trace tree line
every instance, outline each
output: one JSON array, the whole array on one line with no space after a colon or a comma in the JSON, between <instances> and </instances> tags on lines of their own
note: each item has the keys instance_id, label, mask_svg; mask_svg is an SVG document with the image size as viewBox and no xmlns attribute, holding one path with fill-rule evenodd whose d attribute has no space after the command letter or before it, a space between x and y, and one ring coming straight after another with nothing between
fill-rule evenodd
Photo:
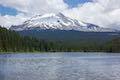
<instances>
[{"instance_id":1,"label":"tree line","mask_svg":"<svg viewBox=\"0 0 120 80\"><path fill-rule=\"evenodd\" d=\"M120 38L117 38L110 41L106 43L102 44L94 43L95 42L91 43L87 42L83 43L70 43L68 40L68 43L59 41L51 41L39 39L31 37L25 36L20 36L17 32L8 30L5 28L0 27L0 52L120 52Z\"/></svg>"}]
</instances>

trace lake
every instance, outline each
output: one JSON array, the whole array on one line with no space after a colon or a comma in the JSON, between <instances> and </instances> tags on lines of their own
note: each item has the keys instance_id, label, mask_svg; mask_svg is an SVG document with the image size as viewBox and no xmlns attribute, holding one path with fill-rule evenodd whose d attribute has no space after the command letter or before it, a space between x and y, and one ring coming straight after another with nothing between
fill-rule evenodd
<instances>
[{"instance_id":1,"label":"lake","mask_svg":"<svg viewBox=\"0 0 120 80\"><path fill-rule=\"evenodd\" d=\"M32 54L26 53L27 54L22 53L12 54L5 53L7 54L1 54L0 57L0 80L120 80L120 54L115 53L111 54L113 53L40 53Z\"/></svg>"}]
</instances>

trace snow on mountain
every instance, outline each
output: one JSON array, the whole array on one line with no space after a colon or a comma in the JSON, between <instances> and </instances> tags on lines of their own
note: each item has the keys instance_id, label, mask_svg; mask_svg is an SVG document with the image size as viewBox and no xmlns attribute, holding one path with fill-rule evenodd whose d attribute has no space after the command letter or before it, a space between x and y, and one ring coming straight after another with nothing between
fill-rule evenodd
<instances>
[{"instance_id":1,"label":"snow on mountain","mask_svg":"<svg viewBox=\"0 0 120 80\"><path fill-rule=\"evenodd\" d=\"M22 24L20 25L11 26L10 30L20 31L25 30L44 30L48 29L55 30L69 30L84 31L88 31L103 32L107 32L105 31L110 32L115 31L115 30L107 28L103 28L93 24L82 22L75 19L72 19L63 15L62 13L55 14L53 13L49 13L51 14L37 15L26 21Z\"/></svg>"}]
</instances>

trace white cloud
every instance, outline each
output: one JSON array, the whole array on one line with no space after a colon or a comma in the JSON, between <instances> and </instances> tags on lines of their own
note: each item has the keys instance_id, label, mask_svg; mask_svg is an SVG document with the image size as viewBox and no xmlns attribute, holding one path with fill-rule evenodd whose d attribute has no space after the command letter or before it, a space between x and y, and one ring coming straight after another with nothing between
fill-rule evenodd
<instances>
[{"instance_id":1,"label":"white cloud","mask_svg":"<svg viewBox=\"0 0 120 80\"><path fill-rule=\"evenodd\" d=\"M8 28L12 25L14 25L23 24L21 23L29 18L25 17L23 14L19 14L15 16L11 16L7 15L3 16L0 15L0 25L4 27Z\"/></svg>"},{"instance_id":2,"label":"white cloud","mask_svg":"<svg viewBox=\"0 0 120 80\"><path fill-rule=\"evenodd\" d=\"M52 13L63 12L65 15L82 21L91 23L99 25L104 27L119 28L120 30L120 0L93 0L92 2L88 2L81 4L80 3L77 7L70 9L69 9L67 4L63 1L65 0L0 0L0 4L4 6L8 6L9 7L14 8L21 12L23 12L26 14L19 13L18 15L14 16L7 16L9 15L4 16L0 16L0 20L1 20L0 24L7 26L9 26L13 24L17 24L21 22L22 22L28 18L29 18L36 14Z\"/></svg>"},{"instance_id":3,"label":"white cloud","mask_svg":"<svg viewBox=\"0 0 120 80\"><path fill-rule=\"evenodd\" d=\"M28 7L30 3L29 0L0 0L0 3L1 5L9 7L14 8L20 11L24 11L27 10L27 5Z\"/></svg>"},{"instance_id":4,"label":"white cloud","mask_svg":"<svg viewBox=\"0 0 120 80\"><path fill-rule=\"evenodd\" d=\"M120 30L120 0L93 0L93 2L89 2L82 4L81 3L78 7L64 11L65 14L70 17L81 20L82 21L92 23L99 25L103 27L107 27L116 28L117 30L118 26Z\"/></svg>"},{"instance_id":5,"label":"white cloud","mask_svg":"<svg viewBox=\"0 0 120 80\"><path fill-rule=\"evenodd\" d=\"M6 6L17 9L19 11L26 12L24 13L31 15L36 14L40 13L39 14L43 13L54 12L62 11L66 9L67 9L68 5L66 3L65 4L63 0L0 0L0 4Z\"/></svg>"},{"instance_id":6,"label":"white cloud","mask_svg":"<svg viewBox=\"0 0 120 80\"><path fill-rule=\"evenodd\" d=\"M66 3L65 4L63 0L0 0L0 5L1 5L13 8L19 11L19 12L23 12L25 14L19 13L17 14L19 15L13 16L8 15L2 16L0 16L0 20L1 20L0 24L5 26L9 26L13 24L14 25L19 23L22 22L29 17L29 18L37 14L51 13L55 13L63 11L66 9L67 9L68 5Z\"/></svg>"}]
</instances>

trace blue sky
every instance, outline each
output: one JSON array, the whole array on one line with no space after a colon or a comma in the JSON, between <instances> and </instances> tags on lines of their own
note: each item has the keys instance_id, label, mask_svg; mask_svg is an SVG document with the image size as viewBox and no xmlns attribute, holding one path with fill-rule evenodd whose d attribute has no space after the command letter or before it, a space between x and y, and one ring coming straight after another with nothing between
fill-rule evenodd
<instances>
[{"instance_id":1,"label":"blue sky","mask_svg":"<svg viewBox=\"0 0 120 80\"><path fill-rule=\"evenodd\" d=\"M92 1L90 0L64 0L69 6L70 8L77 7L77 5L83 3Z\"/></svg>"},{"instance_id":2,"label":"blue sky","mask_svg":"<svg viewBox=\"0 0 120 80\"><path fill-rule=\"evenodd\" d=\"M5 15L10 15L14 16L18 14L16 13L18 13L16 9L8 7L6 7L2 5L0 5L0 14L4 16ZM72 8L77 7L78 4L80 4L91 1L92 0L65 0L63 1L69 5L69 8Z\"/></svg>"},{"instance_id":3,"label":"blue sky","mask_svg":"<svg viewBox=\"0 0 120 80\"><path fill-rule=\"evenodd\" d=\"M0 14L4 16L5 15L16 15L17 14L17 10L9 7L5 7L1 5L0 6Z\"/></svg>"}]
</instances>

